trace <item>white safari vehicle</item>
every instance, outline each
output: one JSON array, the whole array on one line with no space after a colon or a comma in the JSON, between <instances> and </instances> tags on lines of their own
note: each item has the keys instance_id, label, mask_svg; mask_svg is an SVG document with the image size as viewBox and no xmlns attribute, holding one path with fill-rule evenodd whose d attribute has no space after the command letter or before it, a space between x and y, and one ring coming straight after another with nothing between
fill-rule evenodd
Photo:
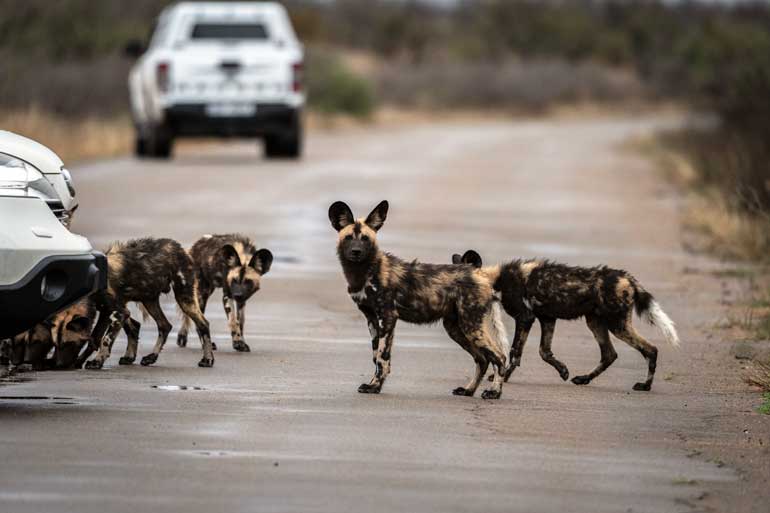
<instances>
[{"instance_id":1,"label":"white safari vehicle","mask_svg":"<svg viewBox=\"0 0 770 513\"><path fill-rule=\"evenodd\" d=\"M253 137L264 139L265 156L295 158L300 156L302 148L302 111L305 101L303 86L303 48L297 39L286 11L280 4L272 2L181 2L166 8L159 16L148 47L137 41L127 44L126 53L137 60L130 73L129 86L132 114L136 130L136 155L165 158L171 155L175 138L185 136Z\"/></svg>"},{"instance_id":2,"label":"white safari vehicle","mask_svg":"<svg viewBox=\"0 0 770 513\"><path fill-rule=\"evenodd\" d=\"M68 226L76 207L75 192L70 175L57 155L45 146L24 137L5 131L0 131L0 339L11 337L28 329L91 292L105 288L107 266L105 256L93 250L88 240L69 231Z\"/></svg>"}]
</instances>

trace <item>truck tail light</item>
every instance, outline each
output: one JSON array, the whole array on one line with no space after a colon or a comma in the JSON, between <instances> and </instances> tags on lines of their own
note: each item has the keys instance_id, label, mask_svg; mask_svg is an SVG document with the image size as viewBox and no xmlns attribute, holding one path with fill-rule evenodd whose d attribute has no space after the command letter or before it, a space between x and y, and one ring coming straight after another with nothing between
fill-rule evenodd
<instances>
[{"instance_id":1,"label":"truck tail light","mask_svg":"<svg viewBox=\"0 0 770 513\"><path fill-rule=\"evenodd\" d=\"M169 63L165 62L161 62L157 64L156 73L156 82L158 90L162 93L166 93L169 89L170 79L170 67Z\"/></svg>"},{"instance_id":2,"label":"truck tail light","mask_svg":"<svg viewBox=\"0 0 770 513\"><path fill-rule=\"evenodd\" d=\"M294 92L301 92L304 87L304 63L302 61L292 64L293 79L292 80L292 88Z\"/></svg>"}]
</instances>

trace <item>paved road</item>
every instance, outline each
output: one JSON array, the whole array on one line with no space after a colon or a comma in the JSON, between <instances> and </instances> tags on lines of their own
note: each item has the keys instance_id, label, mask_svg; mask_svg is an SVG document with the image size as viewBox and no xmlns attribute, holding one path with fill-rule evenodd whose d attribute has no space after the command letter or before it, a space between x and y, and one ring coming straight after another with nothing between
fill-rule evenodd
<instances>
[{"instance_id":1,"label":"paved road","mask_svg":"<svg viewBox=\"0 0 770 513\"><path fill-rule=\"evenodd\" d=\"M155 368L116 366L126 340L120 338L105 370L41 373L24 382L0 388L0 510L7 512L261 511L384 512L631 512L712 511L725 504L741 505L736 510L762 510L744 492L754 490L751 480L700 453L702 448L733 443L738 435L720 427L748 400L735 379L723 378L726 364L716 360L703 330L719 311L720 285L707 275L714 263L682 252L677 200L644 161L622 149L621 142L667 123L655 118L464 123L395 127L314 134L302 163L263 161L250 143L187 149L169 164L126 159L81 166L74 170L81 206L74 228L102 247L112 240L146 235L171 236L188 245L205 232L247 232L276 255L276 264L247 310L246 338L254 352L233 353L217 295L206 312L219 346L215 369L198 369L199 346L175 347L175 331ZM348 296L335 256L335 236L325 214L331 201L345 199L359 216L387 197L391 214L379 238L382 247L405 258L447 263L452 253L475 247L490 262L521 256L542 256L580 264L606 263L632 271L678 322L684 342L681 352L672 351L648 326L640 329L661 347L658 378L652 393L631 393L631 386L645 375L645 365L637 352L617 342L619 360L588 388L565 383L537 355L538 328L533 331L520 368L497 403L451 396L450 391L471 376L473 362L437 327L398 326L390 380L380 396L358 395L355 389L372 374L367 327ZM594 368L599 350L583 322L559 323L553 349L575 375ZM149 321L144 327L139 354L148 353L156 333ZM175 320L173 301L167 297L163 308ZM173 390L178 384L203 390Z\"/></svg>"}]
</instances>

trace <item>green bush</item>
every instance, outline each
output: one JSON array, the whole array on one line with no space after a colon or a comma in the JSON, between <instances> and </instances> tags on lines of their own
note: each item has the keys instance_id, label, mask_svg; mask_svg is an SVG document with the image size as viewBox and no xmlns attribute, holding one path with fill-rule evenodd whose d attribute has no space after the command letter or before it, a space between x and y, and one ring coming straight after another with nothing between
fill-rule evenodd
<instances>
[{"instance_id":1,"label":"green bush","mask_svg":"<svg viewBox=\"0 0 770 513\"><path fill-rule=\"evenodd\" d=\"M375 99L373 86L365 78L358 75L348 68L340 58L326 52L315 50L309 50L307 55L306 76L308 92L308 103L311 108L324 113L333 114L337 113L350 115L361 118L368 118L375 109Z\"/></svg>"}]
</instances>

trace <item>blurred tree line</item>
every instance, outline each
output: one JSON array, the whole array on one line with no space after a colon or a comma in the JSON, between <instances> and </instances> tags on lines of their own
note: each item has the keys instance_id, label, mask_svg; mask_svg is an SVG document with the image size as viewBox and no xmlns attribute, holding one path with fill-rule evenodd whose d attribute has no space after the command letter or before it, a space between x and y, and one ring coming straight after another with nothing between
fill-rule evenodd
<instances>
[{"instance_id":1,"label":"blurred tree line","mask_svg":"<svg viewBox=\"0 0 770 513\"><path fill-rule=\"evenodd\" d=\"M770 206L766 161L769 155L770 113L770 7L764 2L718 4L689 1L671 2L652 0L459 0L451 9L415 0L285 0L298 34L310 49L308 68L313 103L322 110L369 111L375 101L373 87L342 64L329 49L351 49L369 53L387 62L403 64L402 73L430 65L459 70L483 70L487 75L494 74L495 67L544 59L633 71L659 98L673 97L716 112L722 118L724 139L739 141L745 149L740 166L753 169L753 188L761 205ZM109 115L126 110L125 79L130 63L119 55L128 39L147 38L151 23L169 0L0 0L0 107L23 107L32 103L68 115L82 114L84 109ZM451 96L454 103L464 90ZM720 180L720 174L705 179Z\"/></svg>"}]
</instances>

